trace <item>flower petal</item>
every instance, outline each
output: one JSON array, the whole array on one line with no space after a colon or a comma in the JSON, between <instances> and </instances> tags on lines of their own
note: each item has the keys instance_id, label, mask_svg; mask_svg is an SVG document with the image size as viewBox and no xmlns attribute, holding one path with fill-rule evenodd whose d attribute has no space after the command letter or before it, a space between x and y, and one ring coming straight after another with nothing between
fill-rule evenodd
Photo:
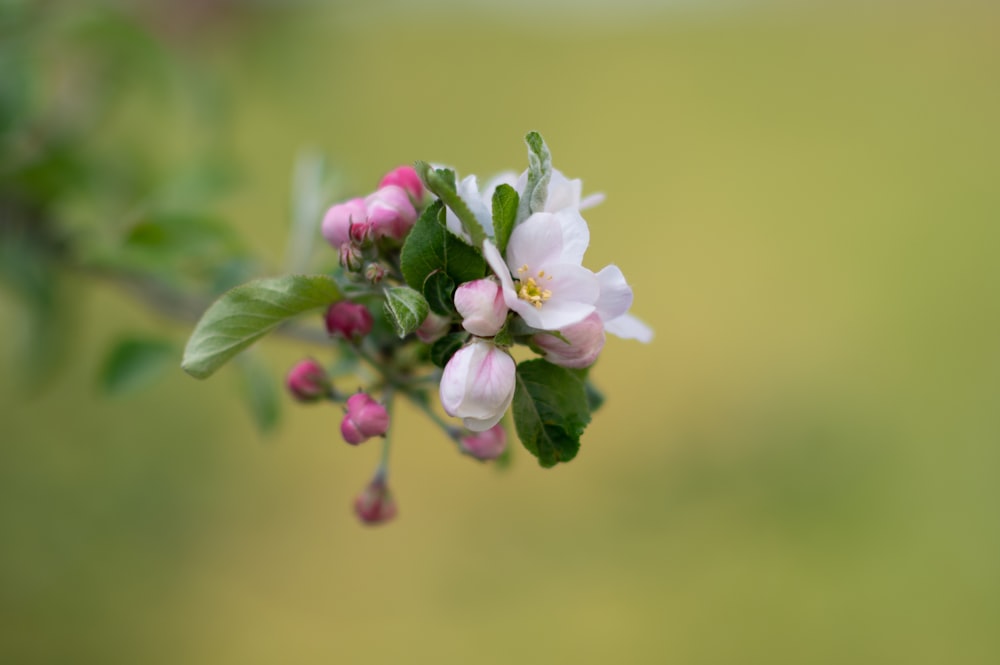
<instances>
[{"instance_id":1,"label":"flower petal","mask_svg":"<svg viewBox=\"0 0 1000 665\"><path fill-rule=\"evenodd\" d=\"M536 271L550 264L559 263L563 248L563 234L562 226L556 215L548 213L535 213L514 228L509 240L506 254L508 264L513 273L526 264L532 271Z\"/></svg>"},{"instance_id":2,"label":"flower petal","mask_svg":"<svg viewBox=\"0 0 1000 665\"><path fill-rule=\"evenodd\" d=\"M609 265L596 274L600 287L600 294L596 303L597 312L606 323L626 313L632 305L633 299L633 293L620 269L614 265Z\"/></svg>"},{"instance_id":3,"label":"flower petal","mask_svg":"<svg viewBox=\"0 0 1000 665\"><path fill-rule=\"evenodd\" d=\"M562 233L562 249L559 262L581 264L585 253L589 245L590 237L588 225L577 209L565 209L556 214Z\"/></svg>"},{"instance_id":4,"label":"flower petal","mask_svg":"<svg viewBox=\"0 0 1000 665\"><path fill-rule=\"evenodd\" d=\"M508 306L522 316L528 325L541 330L557 330L581 321L595 311L595 304L600 292L597 277L590 271L578 265L566 264L556 264L545 268L554 278L541 285L552 292L550 299L544 302L540 308L535 308L530 302L515 297L515 302L507 301Z\"/></svg>"},{"instance_id":5,"label":"flower petal","mask_svg":"<svg viewBox=\"0 0 1000 665\"><path fill-rule=\"evenodd\" d=\"M629 314L625 314L605 323L605 330L608 332L624 339L635 339L644 343L649 343L653 338L654 334L651 328L646 324L637 318Z\"/></svg>"}]
</instances>

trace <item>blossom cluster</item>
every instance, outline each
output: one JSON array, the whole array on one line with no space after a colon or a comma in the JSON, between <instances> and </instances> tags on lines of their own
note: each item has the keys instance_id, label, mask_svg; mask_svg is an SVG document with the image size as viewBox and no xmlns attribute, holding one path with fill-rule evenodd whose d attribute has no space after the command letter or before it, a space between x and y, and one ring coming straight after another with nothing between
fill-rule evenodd
<instances>
[{"instance_id":1,"label":"blossom cluster","mask_svg":"<svg viewBox=\"0 0 1000 665\"><path fill-rule=\"evenodd\" d=\"M503 422L513 403L515 429L527 449L546 467L573 458L591 413L600 404L587 372L600 356L608 334L649 343L652 329L629 313L634 294L619 267L610 264L595 272L583 265L591 234L583 212L603 201L603 195L582 196L582 183L553 168L547 147L536 133L528 134L529 168L522 173L505 172L480 184L475 174L459 179L452 170L422 163L392 169L370 194L333 205L322 219L322 234L335 253L340 267L332 272L342 296L325 311L326 331L346 353L368 361L378 375L367 389L345 394L336 389L333 372L313 359L303 360L289 371L286 387L297 400L308 402L331 400L343 404L341 438L355 446L376 437L384 440L382 460L370 484L354 503L360 520L373 525L393 518L398 510L387 482L391 400L400 395L406 398L435 421L463 453L483 461L504 456L508 437ZM518 345L539 356L517 362L512 351ZM426 386L434 386L443 412L455 420L441 418Z\"/></svg>"}]
</instances>

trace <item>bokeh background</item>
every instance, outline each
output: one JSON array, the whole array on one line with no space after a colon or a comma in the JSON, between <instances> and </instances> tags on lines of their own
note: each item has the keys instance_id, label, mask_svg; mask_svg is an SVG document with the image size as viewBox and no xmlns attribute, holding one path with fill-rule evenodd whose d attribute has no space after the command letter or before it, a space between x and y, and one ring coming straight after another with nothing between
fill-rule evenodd
<instances>
[{"instance_id":1,"label":"bokeh background","mask_svg":"<svg viewBox=\"0 0 1000 665\"><path fill-rule=\"evenodd\" d=\"M610 399L588 429L576 461L544 471L522 449L505 473L460 456L411 409L399 410L392 481L401 509L395 524L371 530L358 525L348 507L376 464L377 448L348 449L337 437L338 414L328 407L288 408L278 433L262 438L246 414L230 372L199 383L177 370L146 391L113 400L101 394L95 380L107 346L125 329L169 335L181 345L190 326L158 316L123 289L82 279L75 311L59 331L75 347L57 380L27 396L13 371L18 347L5 344L0 377L0 661L11 663L995 663L1000 661L1000 126L1000 7L991 2L765 2L716 0L466 3L173 2L99 3L44 3L49 26L124 15L142 26L186 71L98 80L117 101L88 138L106 154L136 153L136 163L175 166L213 145L237 164L238 182L213 205L254 250L279 271L288 223L290 171L300 148L314 145L334 158L343 194L363 193L394 165L424 158L483 175L525 165L524 132L541 130L559 168L608 200L591 214L590 268L616 262L635 285L635 312L657 329L651 346L612 339L593 375ZM260 355L276 374L312 348L273 339ZM16 298L0 290L0 338L16 338L23 312ZM113 19L97 41L128 37ZM56 76L39 93L60 100ZM59 59L54 27L44 52Z\"/></svg>"}]
</instances>

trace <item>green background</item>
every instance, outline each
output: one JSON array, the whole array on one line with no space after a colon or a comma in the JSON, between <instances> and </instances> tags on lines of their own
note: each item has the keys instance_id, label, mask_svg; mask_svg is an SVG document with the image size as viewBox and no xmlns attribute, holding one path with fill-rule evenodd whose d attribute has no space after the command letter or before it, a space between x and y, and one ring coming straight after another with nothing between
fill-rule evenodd
<instances>
[{"instance_id":1,"label":"green background","mask_svg":"<svg viewBox=\"0 0 1000 665\"><path fill-rule=\"evenodd\" d=\"M349 506L377 463L377 446L350 448L339 441L337 408L287 406L279 433L263 440L242 408L232 372L199 383L177 370L145 393L118 399L101 398L95 380L106 349L123 331L168 332L181 344L190 327L158 318L119 289L81 284L79 309L63 332L77 348L61 379L39 396L25 399L11 370L17 348L5 344L0 373L0 658L8 663L996 663L1000 658L1000 263L1000 9L990 2L705 2L665 7L627 3L474 5L462 3L264 6L249 19L220 12L183 18L194 2L174 4L167 37L212 84L226 118L208 128L191 119L183 83L157 91L125 80L118 115L94 130L110 151L122 137L141 135L163 162L178 163L208 139L225 143L238 163L242 181L219 209L279 271L288 216L289 174L298 148L316 144L335 158L345 194L365 193L391 167L418 159L454 165L462 174L524 168L524 132L541 130L559 168L608 200L587 214L592 236L587 266L619 265L635 288L634 312L656 328L652 345L611 339L592 375L610 399L588 429L576 461L544 471L520 448L506 473L461 456L409 407L396 412L392 481L400 512L393 525L370 530L356 523ZM272 339L261 354L277 374L314 348ZM2 338L15 338L22 317L16 301L0 290Z\"/></svg>"}]
</instances>

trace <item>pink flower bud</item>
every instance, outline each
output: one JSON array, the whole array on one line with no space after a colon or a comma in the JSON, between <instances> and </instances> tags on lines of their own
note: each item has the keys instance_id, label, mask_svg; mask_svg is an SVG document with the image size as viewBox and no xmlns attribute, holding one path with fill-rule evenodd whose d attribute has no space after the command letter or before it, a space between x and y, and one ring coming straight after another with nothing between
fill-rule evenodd
<instances>
[{"instance_id":1,"label":"pink flower bud","mask_svg":"<svg viewBox=\"0 0 1000 665\"><path fill-rule=\"evenodd\" d=\"M424 194L424 189L423 184L418 174L412 167L404 165L396 168L385 175L379 183L379 189L389 185L394 185L400 187L405 190L413 202L418 204L422 201Z\"/></svg>"},{"instance_id":2,"label":"pink flower bud","mask_svg":"<svg viewBox=\"0 0 1000 665\"><path fill-rule=\"evenodd\" d=\"M373 316L365 306L348 301L339 301L330 305L325 316L326 329L331 336L338 336L348 340L354 340L366 336L371 332L373 325Z\"/></svg>"},{"instance_id":3,"label":"pink flower bud","mask_svg":"<svg viewBox=\"0 0 1000 665\"><path fill-rule=\"evenodd\" d=\"M501 455L506 448L507 438L505 429L499 423L485 431L461 436L460 443L461 448L470 455L481 460L489 460L494 459Z\"/></svg>"},{"instance_id":4,"label":"pink flower bud","mask_svg":"<svg viewBox=\"0 0 1000 665\"><path fill-rule=\"evenodd\" d=\"M499 284L491 279L485 278L461 284L455 292L454 301L456 309L463 318L462 325L468 332L481 337L493 337L503 325L506 319L508 310L504 300L502 289Z\"/></svg>"},{"instance_id":5,"label":"pink flower bud","mask_svg":"<svg viewBox=\"0 0 1000 665\"><path fill-rule=\"evenodd\" d=\"M464 426L471 431L480 432L490 429L501 419L512 401L515 387L515 364L510 355L497 347L490 341L474 338L472 342L455 353L448 362L443 372L440 385L440 399L445 410L449 415L462 418Z\"/></svg>"},{"instance_id":6,"label":"pink flower bud","mask_svg":"<svg viewBox=\"0 0 1000 665\"><path fill-rule=\"evenodd\" d=\"M363 258L361 251L355 244L345 243L339 247L339 262L342 267L350 272L356 272L361 269Z\"/></svg>"},{"instance_id":7,"label":"pink flower bud","mask_svg":"<svg viewBox=\"0 0 1000 665\"><path fill-rule=\"evenodd\" d=\"M430 312L422 323L415 332L418 338L423 342L427 344L431 344L444 336L450 330L451 324L451 319Z\"/></svg>"},{"instance_id":8,"label":"pink flower bud","mask_svg":"<svg viewBox=\"0 0 1000 665\"><path fill-rule=\"evenodd\" d=\"M325 214L322 224L322 234L333 247L339 250L341 246L351 241L352 224L367 224L367 213L365 200L361 198L356 198L333 206Z\"/></svg>"},{"instance_id":9,"label":"pink flower bud","mask_svg":"<svg viewBox=\"0 0 1000 665\"><path fill-rule=\"evenodd\" d=\"M532 342L546 352L544 358L552 363L563 367L577 369L588 367L595 362L605 343L605 335L603 322L597 313L593 313L580 322L569 326L559 331L566 341L550 334L539 333L532 337Z\"/></svg>"},{"instance_id":10,"label":"pink flower bud","mask_svg":"<svg viewBox=\"0 0 1000 665\"><path fill-rule=\"evenodd\" d=\"M385 407L365 393L361 392L351 396L346 402L346 412L341 424L341 433L346 442L353 445L357 445L370 438L384 435L389 428L389 416Z\"/></svg>"},{"instance_id":11,"label":"pink flower bud","mask_svg":"<svg viewBox=\"0 0 1000 665\"><path fill-rule=\"evenodd\" d=\"M286 383L288 390L298 401L311 402L319 400L328 394L330 390L330 381L324 368L311 358L301 361L292 367L287 376Z\"/></svg>"},{"instance_id":12,"label":"pink flower bud","mask_svg":"<svg viewBox=\"0 0 1000 665\"><path fill-rule=\"evenodd\" d=\"M394 185L389 185L379 189L365 199L367 210L367 218L371 225L375 238L391 238L397 240L403 240L417 219L417 213L406 191L401 187Z\"/></svg>"},{"instance_id":13,"label":"pink flower bud","mask_svg":"<svg viewBox=\"0 0 1000 665\"><path fill-rule=\"evenodd\" d=\"M377 475L369 484L362 493L357 496L354 502L354 510L359 519L365 524L374 525L390 521L397 513L397 508L394 498L385 481L381 475Z\"/></svg>"}]
</instances>

